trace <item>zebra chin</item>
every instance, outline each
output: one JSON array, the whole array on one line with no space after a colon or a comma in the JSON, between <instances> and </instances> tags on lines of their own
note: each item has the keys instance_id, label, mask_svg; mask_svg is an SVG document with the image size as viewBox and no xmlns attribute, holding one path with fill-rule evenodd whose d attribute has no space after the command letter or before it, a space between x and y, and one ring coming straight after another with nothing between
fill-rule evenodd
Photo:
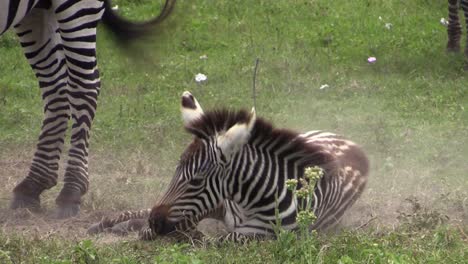
<instances>
[{"instance_id":1,"label":"zebra chin","mask_svg":"<svg viewBox=\"0 0 468 264\"><path fill-rule=\"evenodd\" d=\"M160 235L166 235L176 231L176 223L168 220L168 217L170 206L166 205L157 205L151 210L150 215L148 220L149 222L149 226L153 233Z\"/></svg>"}]
</instances>

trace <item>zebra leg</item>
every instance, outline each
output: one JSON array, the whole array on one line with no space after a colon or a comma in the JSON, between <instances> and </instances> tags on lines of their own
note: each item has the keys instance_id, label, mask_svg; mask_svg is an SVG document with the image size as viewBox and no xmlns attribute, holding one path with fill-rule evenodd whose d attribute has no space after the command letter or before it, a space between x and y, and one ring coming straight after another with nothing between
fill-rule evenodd
<instances>
[{"instance_id":1,"label":"zebra leg","mask_svg":"<svg viewBox=\"0 0 468 264\"><path fill-rule=\"evenodd\" d=\"M463 10L465 19L465 23L467 23L468 21L468 0L461 0L461 6ZM468 34L466 37L466 42L464 51L465 61L464 69L465 71L468 70ZM467 30L468 33L468 24L466 24Z\"/></svg>"},{"instance_id":2,"label":"zebra leg","mask_svg":"<svg viewBox=\"0 0 468 264\"><path fill-rule=\"evenodd\" d=\"M61 39L57 32L58 26L51 10L34 8L15 28L26 57L38 79L44 105L44 117L41 131L30 169L27 177L14 188L12 201L10 205L11 209L24 208L40 210L40 195L43 191L56 185L60 156L63 148L65 133L70 114L70 110L66 90L67 83L65 59L61 44Z\"/></svg>"},{"instance_id":3,"label":"zebra leg","mask_svg":"<svg viewBox=\"0 0 468 264\"><path fill-rule=\"evenodd\" d=\"M99 223L93 224L87 231L88 234L97 234L103 232L109 232L122 235L126 234L130 231L139 231L147 224L148 220L149 213L151 212L151 209L143 209L145 210L133 211L127 211L122 213L118 216L114 218L110 218L106 217L102 219Z\"/></svg>"},{"instance_id":4,"label":"zebra leg","mask_svg":"<svg viewBox=\"0 0 468 264\"><path fill-rule=\"evenodd\" d=\"M145 219L131 219L121 223L115 225L111 228L109 232L110 232L117 235L124 236L128 235L129 232L138 232L143 229L143 228L148 226L148 221L145 217Z\"/></svg>"},{"instance_id":5,"label":"zebra leg","mask_svg":"<svg viewBox=\"0 0 468 264\"><path fill-rule=\"evenodd\" d=\"M217 246L221 245L224 243L231 242L243 244L248 243L254 241L261 241L275 238L276 237L272 234L254 233L247 233L237 232L233 231L235 232L230 232L224 235L213 237L203 237L203 241L210 244Z\"/></svg>"},{"instance_id":6,"label":"zebra leg","mask_svg":"<svg viewBox=\"0 0 468 264\"><path fill-rule=\"evenodd\" d=\"M450 52L459 52L460 50L461 24L460 26L458 11L459 13L459 8L458 1L460 0L448 0L448 16L449 14L448 26L447 33L448 31L448 36L447 51ZM462 5L463 7L463 2Z\"/></svg>"},{"instance_id":7,"label":"zebra leg","mask_svg":"<svg viewBox=\"0 0 468 264\"><path fill-rule=\"evenodd\" d=\"M228 242L242 243L246 243L250 241L259 240L264 240L269 238L273 238L273 235L268 233L264 230L258 230L258 232L254 233L251 231L241 230L246 226L248 226L250 221L255 222L255 219L250 219L245 215L243 210L241 206L235 202L231 200L225 200L224 204L220 209L221 214L218 213L218 218L223 220L229 232L227 234L208 240L217 244Z\"/></svg>"},{"instance_id":8,"label":"zebra leg","mask_svg":"<svg viewBox=\"0 0 468 264\"><path fill-rule=\"evenodd\" d=\"M260 234L253 233L245 234L238 232L232 232L220 237L217 240L218 243L232 242L239 243L247 243L253 241L260 241L270 239L274 237L272 235Z\"/></svg>"},{"instance_id":9,"label":"zebra leg","mask_svg":"<svg viewBox=\"0 0 468 264\"><path fill-rule=\"evenodd\" d=\"M88 176L88 157L89 135L97 105L97 101L100 85L100 81L96 58L96 27L103 14L103 2L96 0L81 1L77 0L54 1L53 6L58 23L68 70L68 99L70 103L72 124L70 148L64 178L64 185L56 200L58 207L57 217L65 218L77 215L80 209L81 197L87 192L89 183ZM86 10L86 15L77 15L81 10Z\"/></svg>"},{"instance_id":10,"label":"zebra leg","mask_svg":"<svg viewBox=\"0 0 468 264\"><path fill-rule=\"evenodd\" d=\"M216 219L222 221L225 225L227 229L228 233L221 235L216 235L213 237L204 237L204 241L217 245L227 242L245 243L249 241L256 240L263 240L269 237L269 235L265 234L249 233L247 234L239 230L236 231L236 229L243 226L243 222L246 220L246 216L244 215L240 205L231 200L225 200L223 204L216 210L206 217Z\"/></svg>"}]
</instances>

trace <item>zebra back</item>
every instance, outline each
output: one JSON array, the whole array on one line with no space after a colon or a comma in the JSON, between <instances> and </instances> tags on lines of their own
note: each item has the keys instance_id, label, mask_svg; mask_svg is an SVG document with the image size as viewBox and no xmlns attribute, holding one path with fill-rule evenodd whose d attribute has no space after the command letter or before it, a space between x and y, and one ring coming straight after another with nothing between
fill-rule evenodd
<instances>
[{"instance_id":1,"label":"zebra back","mask_svg":"<svg viewBox=\"0 0 468 264\"><path fill-rule=\"evenodd\" d=\"M314 201L313 210L317 219L311 227L311 229L325 229L334 225L340 220L346 210L353 205L360 196L366 185L368 177L369 163L367 157L358 145L353 142L332 133L320 131L311 131L300 136L305 138L308 144L314 144L322 146L333 158L334 162L332 167L326 168L330 171L319 179L316 185L314 193Z\"/></svg>"}]
</instances>

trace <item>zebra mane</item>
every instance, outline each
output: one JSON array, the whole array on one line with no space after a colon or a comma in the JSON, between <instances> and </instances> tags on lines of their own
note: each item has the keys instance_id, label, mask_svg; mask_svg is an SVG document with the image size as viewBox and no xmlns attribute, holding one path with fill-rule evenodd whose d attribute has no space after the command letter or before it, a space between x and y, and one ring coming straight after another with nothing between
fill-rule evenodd
<instances>
[{"instance_id":1,"label":"zebra mane","mask_svg":"<svg viewBox=\"0 0 468 264\"><path fill-rule=\"evenodd\" d=\"M328 155L324 152L322 147L317 145L307 144L305 138L299 136L298 132L289 129L275 128L272 123L260 117L257 117L249 141L250 144L259 143L275 139L275 146L287 146L283 151L290 152L299 152L304 154L304 156L308 156L306 163L325 164L330 162L333 158ZM189 147L190 150L196 149L200 139L208 140L209 138L220 134L226 131L233 126L239 123L248 123L250 116L250 112L245 109L234 111L222 108L205 112L200 118L192 122L185 127L187 131L196 136L195 143L192 147Z\"/></svg>"},{"instance_id":2,"label":"zebra mane","mask_svg":"<svg viewBox=\"0 0 468 264\"><path fill-rule=\"evenodd\" d=\"M213 136L218 135L226 131L233 126L240 123L247 123L250 118L250 112L244 109L236 111L226 109L226 107L205 112L200 118L192 122L185 127L187 131L202 139L206 139ZM269 122L262 118L257 117L254 127L251 133L251 138L277 136L281 135L290 139L295 138L298 134L298 133L285 129L278 129L273 126L271 122Z\"/></svg>"}]
</instances>

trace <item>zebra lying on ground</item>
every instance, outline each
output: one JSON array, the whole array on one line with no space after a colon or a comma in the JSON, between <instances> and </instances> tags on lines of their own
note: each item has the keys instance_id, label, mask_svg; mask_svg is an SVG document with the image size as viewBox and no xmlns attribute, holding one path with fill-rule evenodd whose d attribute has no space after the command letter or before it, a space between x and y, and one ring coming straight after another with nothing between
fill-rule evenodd
<instances>
[{"instance_id":1,"label":"zebra lying on ground","mask_svg":"<svg viewBox=\"0 0 468 264\"><path fill-rule=\"evenodd\" d=\"M290 130L274 128L270 123L261 118L256 117L255 112L219 110L204 112L197 101L189 92L185 92L182 97L181 110L185 128L195 137L182 155L171 183L159 203L151 209L140 211L136 213L128 212L114 219L106 219L90 228L88 233L95 233L114 228L117 233L123 225L133 230L142 228L142 239L152 239L159 236L191 231L201 219L208 217L216 218L224 222L230 232L224 239L241 240L250 237L268 237L274 233L274 224L279 216L283 229L292 230L297 228L296 216L298 207L292 191L287 189L286 180L303 178L305 167L320 166L325 172L315 185L313 209L317 219L309 229L322 230L327 229L337 223L345 212L358 198L366 185L368 172L368 161L362 150L354 143L332 133L317 131L300 134ZM149 224L149 228L143 228L144 220ZM274 213L278 207L278 216Z\"/></svg>"},{"instance_id":2,"label":"zebra lying on ground","mask_svg":"<svg viewBox=\"0 0 468 264\"><path fill-rule=\"evenodd\" d=\"M452 52L460 52L461 25L459 17L459 13L460 5L464 13L465 19L468 22L468 0L448 0L448 13L449 17L448 24L448 30L447 28L448 36L447 51ZM464 52L465 54L465 67L464 65L465 70L468 70L468 37L467 40ZM467 27L468 29L468 24L467 22Z\"/></svg>"},{"instance_id":3,"label":"zebra lying on ground","mask_svg":"<svg viewBox=\"0 0 468 264\"><path fill-rule=\"evenodd\" d=\"M96 28L100 18L112 30L121 41L126 41L149 33L172 12L175 0L167 0L159 16L149 21L141 23L133 23L120 17L112 10L110 0L1 0L0 5L0 35L13 26L26 56L38 79L44 104L44 118L38 143L28 176L14 188L11 209L28 208L37 211L40 207L40 194L57 184L59 161L63 148L68 119L72 118L71 141L64 178L64 185L56 200L58 207L58 217L67 217L79 214L81 198L88 190L88 143L91 126L95 114L100 86L100 80L96 57Z\"/></svg>"}]
</instances>

